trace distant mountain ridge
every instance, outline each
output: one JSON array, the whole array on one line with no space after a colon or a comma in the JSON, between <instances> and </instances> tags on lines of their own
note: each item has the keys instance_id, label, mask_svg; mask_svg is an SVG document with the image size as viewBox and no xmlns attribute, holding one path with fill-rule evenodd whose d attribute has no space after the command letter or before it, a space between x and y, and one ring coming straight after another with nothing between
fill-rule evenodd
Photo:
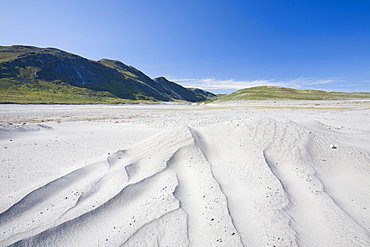
<instances>
[{"instance_id":1,"label":"distant mountain ridge","mask_svg":"<svg viewBox=\"0 0 370 247\"><path fill-rule=\"evenodd\" d=\"M71 103L69 102L58 102L63 101L63 97L80 97L93 101L97 99L104 101L104 99L115 100L123 99L135 101L137 100L160 101L177 101L200 102L217 96L209 92L205 93L184 87L168 80L163 77L152 79L140 71L119 61L106 59L102 59L98 61L90 60L77 55L54 48L41 48L30 46L25 46L16 45L12 46L0 46L0 83L1 87L0 98L0 102L8 102L20 103L13 100L17 92L31 99L34 95L40 99L42 103L53 103L52 97L58 103ZM43 102L43 97L49 99ZM54 92L55 97L50 93Z\"/></svg>"}]
</instances>

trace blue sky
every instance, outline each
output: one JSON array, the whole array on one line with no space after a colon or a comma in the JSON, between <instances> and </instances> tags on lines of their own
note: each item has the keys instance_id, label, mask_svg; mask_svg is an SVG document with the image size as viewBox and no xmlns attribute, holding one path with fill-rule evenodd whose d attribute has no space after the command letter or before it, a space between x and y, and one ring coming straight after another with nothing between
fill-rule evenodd
<instances>
[{"instance_id":1,"label":"blue sky","mask_svg":"<svg viewBox=\"0 0 370 247\"><path fill-rule=\"evenodd\" d=\"M370 92L370 0L364 0L180 0L71 0L57 1L35 0L1 0L0 28L1 32L0 46L18 44L42 47L55 47L94 60L106 58L119 60L140 70L152 78L164 76L185 86L202 88L217 93L227 93L251 86L268 85L291 87L299 89L321 89L329 91L363 91Z\"/></svg>"}]
</instances>

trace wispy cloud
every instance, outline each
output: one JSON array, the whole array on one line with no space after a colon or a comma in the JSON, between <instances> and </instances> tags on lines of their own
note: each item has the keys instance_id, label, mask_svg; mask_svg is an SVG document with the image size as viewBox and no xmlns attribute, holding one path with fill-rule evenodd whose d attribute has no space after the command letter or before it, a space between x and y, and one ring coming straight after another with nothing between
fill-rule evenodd
<instances>
[{"instance_id":1,"label":"wispy cloud","mask_svg":"<svg viewBox=\"0 0 370 247\"><path fill-rule=\"evenodd\" d=\"M244 81L240 81L233 79L223 80L219 80L214 78L198 79L169 79L186 87L194 87L209 90L235 90L252 87L259 86L274 86L287 87L299 89L303 88L314 87L320 85L333 83L339 80L330 79L326 79L306 78L302 76L294 79L283 80L265 79L260 80Z\"/></svg>"}]
</instances>

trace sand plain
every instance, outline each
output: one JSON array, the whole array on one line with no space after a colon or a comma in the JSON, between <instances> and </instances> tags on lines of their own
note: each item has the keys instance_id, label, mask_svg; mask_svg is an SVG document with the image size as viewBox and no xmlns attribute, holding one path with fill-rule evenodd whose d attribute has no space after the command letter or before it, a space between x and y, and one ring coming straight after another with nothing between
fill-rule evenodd
<instances>
[{"instance_id":1,"label":"sand plain","mask_svg":"<svg viewBox=\"0 0 370 247\"><path fill-rule=\"evenodd\" d=\"M370 246L370 100L348 101L248 101L201 105L178 104L140 105L0 105L0 246Z\"/></svg>"}]
</instances>

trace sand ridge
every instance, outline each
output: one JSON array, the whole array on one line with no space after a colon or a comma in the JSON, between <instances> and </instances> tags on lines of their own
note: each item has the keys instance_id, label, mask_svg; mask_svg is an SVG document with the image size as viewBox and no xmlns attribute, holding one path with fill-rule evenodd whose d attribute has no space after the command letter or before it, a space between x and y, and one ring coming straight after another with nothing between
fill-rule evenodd
<instances>
[{"instance_id":1,"label":"sand ridge","mask_svg":"<svg viewBox=\"0 0 370 247\"><path fill-rule=\"evenodd\" d=\"M0 245L29 246L102 246L326 246L366 246L370 244L370 192L369 111L365 108L351 108L346 110L278 109L258 109L239 105L238 107L212 106L200 108L189 106L154 107L138 110L129 107L110 110L113 119L87 121L43 122L45 126L52 127L15 134L9 147L9 135L3 136L1 147L8 146L4 153L3 169L11 163L21 166L12 152L26 150L28 137L39 142L33 150L37 155L47 142L51 151L56 147L64 147L78 161L73 164L62 164L71 160L65 157L61 162L51 156L50 161L33 165L33 169L46 169L38 181L23 181L26 175L34 172L14 169L7 174L14 177L12 183L7 183L8 177L1 177L1 184L9 189L1 194L3 200L0 218ZM60 146L52 146L49 140L55 134L59 135ZM77 137L75 149L67 148L73 135ZM92 150L85 157L80 151L89 144ZM138 117L129 119L121 116L135 113ZM88 139L86 132L94 132ZM20 171L24 172L24 176L17 176ZM98 144L100 140L105 140L102 146ZM48 171L47 165L54 167Z\"/></svg>"}]
</instances>

